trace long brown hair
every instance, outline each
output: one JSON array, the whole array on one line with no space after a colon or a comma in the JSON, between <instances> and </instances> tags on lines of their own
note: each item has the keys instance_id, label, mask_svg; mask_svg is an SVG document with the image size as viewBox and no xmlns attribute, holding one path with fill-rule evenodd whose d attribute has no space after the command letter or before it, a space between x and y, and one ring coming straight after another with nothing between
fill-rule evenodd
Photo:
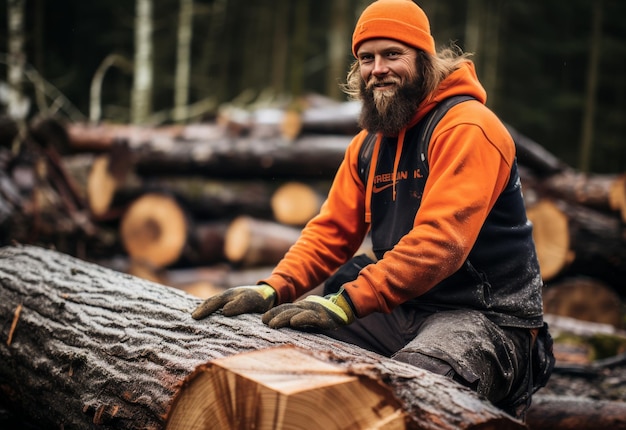
<instances>
[{"instance_id":1,"label":"long brown hair","mask_svg":"<svg viewBox=\"0 0 626 430\"><path fill-rule=\"evenodd\" d=\"M443 49L436 54L438 55L433 55L421 50L417 51L416 65L423 92L429 96L435 92L441 82L454 71L458 69L463 63L470 61L471 53L465 53L457 46L453 44L449 47ZM361 83L360 66L357 59L351 65L345 84L342 85L342 89L348 96L350 100L361 100Z\"/></svg>"}]
</instances>

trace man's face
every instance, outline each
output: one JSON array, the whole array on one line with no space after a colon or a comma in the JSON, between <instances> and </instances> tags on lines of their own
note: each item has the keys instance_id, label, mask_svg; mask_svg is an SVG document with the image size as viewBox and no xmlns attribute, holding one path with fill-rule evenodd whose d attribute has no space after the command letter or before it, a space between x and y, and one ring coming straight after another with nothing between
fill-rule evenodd
<instances>
[{"instance_id":1,"label":"man's face","mask_svg":"<svg viewBox=\"0 0 626 430\"><path fill-rule=\"evenodd\" d=\"M384 111L400 87L414 81L417 77L416 64L417 50L400 42L389 39L372 39L364 42L359 48L357 54L361 76L367 89L372 91L376 105L380 111Z\"/></svg>"},{"instance_id":2,"label":"man's face","mask_svg":"<svg viewBox=\"0 0 626 430\"><path fill-rule=\"evenodd\" d=\"M361 126L373 132L381 132L387 135L396 134L410 122L424 96L419 80L417 69L417 50L400 42L388 39L373 39L364 42L359 48L357 54L362 81L361 94L364 103L361 118Z\"/></svg>"}]
</instances>

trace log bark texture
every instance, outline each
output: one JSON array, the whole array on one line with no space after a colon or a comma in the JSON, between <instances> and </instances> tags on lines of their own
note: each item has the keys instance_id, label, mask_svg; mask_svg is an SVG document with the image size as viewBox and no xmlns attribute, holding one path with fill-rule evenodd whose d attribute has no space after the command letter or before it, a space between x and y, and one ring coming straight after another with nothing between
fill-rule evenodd
<instances>
[{"instance_id":1,"label":"log bark texture","mask_svg":"<svg viewBox=\"0 0 626 430\"><path fill-rule=\"evenodd\" d=\"M343 367L352 374L371 378L387 386L401 404L407 417L407 428L436 429L522 429L523 425L451 380L319 335L288 330L273 330L262 324L258 314L227 318L217 314L201 321L192 320L190 313L201 301L177 290L122 274L57 252L30 246L11 246L0 249L0 314L2 318L0 352L0 392L4 400L25 411L30 419L49 428L163 429L174 396L183 388L181 382L197 368L209 361L239 353L277 346L292 345L308 351L317 358Z\"/></svg>"},{"instance_id":2,"label":"log bark texture","mask_svg":"<svg viewBox=\"0 0 626 430\"><path fill-rule=\"evenodd\" d=\"M534 406L529 413L527 419L529 430L594 430L601 429L622 430L626 429L626 403L614 401L603 401L581 398L548 396L544 397L538 396L535 400Z\"/></svg>"}]
</instances>

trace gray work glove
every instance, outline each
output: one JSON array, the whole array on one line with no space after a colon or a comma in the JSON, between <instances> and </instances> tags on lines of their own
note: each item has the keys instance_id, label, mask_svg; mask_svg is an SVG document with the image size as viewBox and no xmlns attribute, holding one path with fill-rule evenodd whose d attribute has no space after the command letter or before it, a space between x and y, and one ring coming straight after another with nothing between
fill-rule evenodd
<instances>
[{"instance_id":1,"label":"gray work glove","mask_svg":"<svg viewBox=\"0 0 626 430\"><path fill-rule=\"evenodd\" d=\"M262 321L272 328L290 327L296 329L319 329L332 330L351 323L354 321L355 317L352 307L346 297L342 287L339 292L322 297L313 295L309 296L302 300L292 303L283 304L269 310L263 314Z\"/></svg>"},{"instance_id":2,"label":"gray work glove","mask_svg":"<svg viewBox=\"0 0 626 430\"><path fill-rule=\"evenodd\" d=\"M272 308L276 300L277 294L275 290L270 286L265 283L260 285L235 287L229 289L224 292L208 298L193 311L192 318L198 320L204 318L218 310L221 309L224 316L233 316L248 313L263 313Z\"/></svg>"}]
</instances>

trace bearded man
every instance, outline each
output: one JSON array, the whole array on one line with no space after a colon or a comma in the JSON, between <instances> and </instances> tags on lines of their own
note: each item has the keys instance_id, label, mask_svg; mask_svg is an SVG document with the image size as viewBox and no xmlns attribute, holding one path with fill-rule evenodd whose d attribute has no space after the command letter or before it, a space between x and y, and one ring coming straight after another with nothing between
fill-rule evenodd
<instances>
[{"instance_id":1,"label":"bearded man","mask_svg":"<svg viewBox=\"0 0 626 430\"><path fill-rule=\"evenodd\" d=\"M263 312L262 321L274 328L310 329L451 378L471 388L510 414L523 419L533 392L546 383L553 363L547 326L543 323L542 281L532 236L532 227L526 215L516 161L514 142L501 121L485 106L486 94L467 55L449 48L437 53L427 17L419 6L408 0L377 0L364 10L357 23L352 37L352 51L356 59L348 75L344 90L363 104L359 121L363 129L350 143L320 213L305 226L300 237L269 276L254 286L236 287L205 301L192 314L198 320L220 309L227 316L250 312ZM437 124L425 146L419 138L431 111L457 96L463 96ZM353 256L369 232L376 258ZM297 299L324 282L324 293Z\"/></svg>"}]
</instances>

